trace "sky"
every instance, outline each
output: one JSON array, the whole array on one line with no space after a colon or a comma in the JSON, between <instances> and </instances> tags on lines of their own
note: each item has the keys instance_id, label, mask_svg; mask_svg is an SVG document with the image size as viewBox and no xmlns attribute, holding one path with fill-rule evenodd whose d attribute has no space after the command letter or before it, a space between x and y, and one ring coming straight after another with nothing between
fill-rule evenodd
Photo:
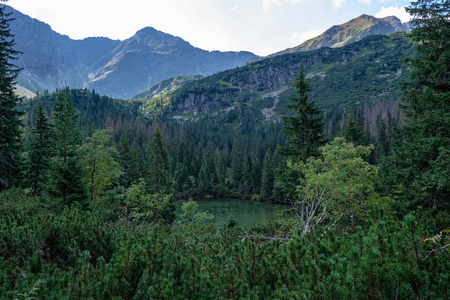
<instances>
[{"instance_id":1,"label":"sky","mask_svg":"<svg viewBox=\"0 0 450 300\"><path fill-rule=\"evenodd\" d=\"M409 16L404 9L411 1L397 0L128 0L124 1L118 0L9 0L6 4L31 17L49 24L54 31L68 36L73 39L82 39L87 37L102 36L114 39L124 40L134 35L138 30L149 26L166 33L180 37L194 46L205 50L236 51L250 51L262 57L297 45L320 34L331 26L344 23L363 14L381 17L395 15L405 22L409 21Z\"/></svg>"}]
</instances>

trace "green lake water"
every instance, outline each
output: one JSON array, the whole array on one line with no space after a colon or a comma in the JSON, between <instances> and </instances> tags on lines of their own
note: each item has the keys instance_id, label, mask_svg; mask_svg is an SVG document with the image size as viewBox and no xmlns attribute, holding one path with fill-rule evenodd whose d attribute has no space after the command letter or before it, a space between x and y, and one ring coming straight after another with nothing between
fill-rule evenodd
<instances>
[{"instance_id":1,"label":"green lake water","mask_svg":"<svg viewBox=\"0 0 450 300\"><path fill-rule=\"evenodd\" d=\"M217 227L222 227L227 224L231 219L237 222L237 225L244 226L250 225L254 222L264 222L276 218L277 212L282 209L279 205L263 202L257 202L248 200L244 200L225 198L209 198L207 199L195 199L194 201L198 203L199 207L198 206L199 211L207 211L216 217L211 222ZM175 201L176 211L177 215L181 214L181 207L183 202L188 201L186 200Z\"/></svg>"}]
</instances>

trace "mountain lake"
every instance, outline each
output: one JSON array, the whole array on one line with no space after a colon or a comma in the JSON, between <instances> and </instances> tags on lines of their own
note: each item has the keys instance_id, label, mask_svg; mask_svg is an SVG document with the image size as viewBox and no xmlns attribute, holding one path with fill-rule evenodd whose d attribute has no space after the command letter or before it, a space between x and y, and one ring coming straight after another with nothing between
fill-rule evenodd
<instances>
[{"instance_id":1,"label":"mountain lake","mask_svg":"<svg viewBox=\"0 0 450 300\"><path fill-rule=\"evenodd\" d=\"M206 211L215 217L213 220L207 221L212 223L219 228L227 225L230 220L234 220L238 226L246 226L250 225L254 222L265 222L271 219L275 219L277 217L277 213L286 208L284 205L246 200L227 198L207 198L203 199L193 199L198 205L198 211ZM178 217L182 212L181 207L183 203L189 200L179 200L175 202L176 214Z\"/></svg>"}]
</instances>

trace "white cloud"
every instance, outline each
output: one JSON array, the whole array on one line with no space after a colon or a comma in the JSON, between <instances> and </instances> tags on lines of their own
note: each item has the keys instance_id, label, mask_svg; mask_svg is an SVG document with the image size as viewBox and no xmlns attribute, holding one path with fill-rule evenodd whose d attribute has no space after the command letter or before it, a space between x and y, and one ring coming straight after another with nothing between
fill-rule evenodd
<instances>
[{"instance_id":1,"label":"white cloud","mask_svg":"<svg viewBox=\"0 0 450 300\"><path fill-rule=\"evenodd\" d=\"M347 0L332 0L333 6L334 9L336 10L340 8L346 1Z\"/></svg>"},{"instance_id":2,"label":"white cloud","mask_svg":"<svg viewBox=\"0 0 450 300\"><path fill-rule=\"evenodd\" d=\"M230 7L230 10L233 11L237 11L238 7L236 6L232 6L234 7Z\"/></svg>"},{"instance_id":3,"label":"white cloud","mask_svg":"<svg viewBox=\"0 0 450 300\"><path fill-rule=\"evenodd\" d=\"M278 5L284 3L293 5L300 2L300 0L263 0L263 10L267 12L273 4L274 5Z\"/></svg>"},{"instance_id":4,"label":"white cloud","mask_svg":"<svg viewBox=\"0 0 450 300\"><path fill-rule=\"evenodd\" d=\"M389 16L395 16L400 19L402 23L409 22L411 19L411 15L409 15L406 11L404 7L398 8L399 7L394 7L392 6L387 8L383 6L380 12L378 12L374 17L381 18Z\"/></svg>"},{"instance_id":5,"label":"white cloud","mask_svg":"<svg viewBox=\"0 0 450 300\"><path fill-rule=\"evenodd\" d=\"M360 2L364 4L370 5L371 4L371 0L357 0Z\"/></svg>"},{"instance_id":6,"label":"white cloud","mask_svg":"<svg viewBox=\"0 0 450 300\"><path fill-rule=\"evenodd\" d=\"M321 34L323 32L317 29L314 29L314 30L303 32L300 35L298 32L294 32L289 39L289 42L294 45L299 45L304 42Z\"/></svg>"}]
</instances>

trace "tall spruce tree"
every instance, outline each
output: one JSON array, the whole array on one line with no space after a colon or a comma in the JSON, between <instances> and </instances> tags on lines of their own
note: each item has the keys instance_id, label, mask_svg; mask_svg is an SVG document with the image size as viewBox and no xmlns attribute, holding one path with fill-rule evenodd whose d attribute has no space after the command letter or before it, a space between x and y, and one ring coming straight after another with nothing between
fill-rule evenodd
<instances>
[{"instance_id":1,"label":"tall spruce tree","mask_svg":"<svg viewBox=\"0 0 450 300\"><path fill-rule=\"evenodd\" d=\"M14 20L10 16L11 14L5 12L5 6L0 6L0 191L9 188L17 181L18 173L18 167L20 144L19 140L20 136L20 127L21 123L19 119L21 114L14 109L18 101L18 97L14 94L14 82L20 71L11 61L17 58L19 52L13 49L14 45L13 35L10 32L9 23Z\"/></svg>"},{"instance_id":2,"label":"tall spruce tree","mask_svg":"<svg viewBox=\"0 0 450 300\"><path fill-rule=\"evenodd\" d=\"M231 172L231 183L232 183L234 187L238 188L242 178L243 169L244 155L242 136L239 131L235 134L232 151Z\"/></svg>"},{"instance_id":3,"label":"tall spruce tree","mask_svg":"<svg viewBox=\"0 0 450 300\"><path fill-rule=\"evenodd\" d=\"M147 173L144 179L145 188L145 192L156 201L163 201L159 204L164 204L161 214L162 219L167 223L172 223L175 218L175 213L174 198L173 194L174 190L174 181L171 172L171 168L168 151L165 145L160 127L156 125L151 143L148 152L148 158Z\"/></svg>"},{"instance_id":4,"label":"tall spruce tree","mask_svg":"<svg viewBox=\"0 0 450 300\"><path fill-rule=\"evenodd\" d=\"M264 200L272 198L274 179L274 174L272 160L272 154L270 150L271 149L267 149L265 154L263 162L262 172L261 185L260 198Z\"/></svg>"},{"instance_id":5,"label":"tall spruce tree","mask_svg":"<svg viewBox=\"0 0 450 300\"><path fill-rule=\"evenodd\" d=\"M355 146L360 145L364 145L365 143L365 135L364 128L360 121L357 117L352 111L347 117L344 123L342 135L347 141L353 143Z\"/></svg>"},{"instance_id":6,"label":"tall spruce tree","mask_svg":"<svg viewBox=\"0 0 450 300\"><path fill-rule=\"evenodd\" d=\"M203 152L203 155L200 169L198 177L198 183L200 191L204 194L210 194L214 192L214 188L217 181L217 177L216 172L214 161L214 156L215 152L211 141L209 141L206 148Z\"/></svg>"},{"instance_id":7,"label":"tall spruce tree","mask_svg":"<svg viewBox=\"0 0 450 300\"><path fill-rule=\"evenodd\" d=\"M188 170L185 145L184 141L180 141L178 147L177 153L177 157L174 178L175 176L175 182L177 191L185 191L187 188L189 184L188 179L189 175Z\"/></svg>"},{"instance_id":8,"label":"tall spruce tree","mask_svg":"<svg viewBox=\"0 0 450 300\"><path fill-rule=\"evenodd\" d=\"M51 196L63 199L63 205L69 205L75 202L84 201L87 199L87 188L83 181L83 173L81 163L81 154L79 148L82 141L80 132L77 127L78 117L78 113L72 102L71 91L67 88L60 91L55 105L53 117L55 125L54 135L55 139L54 144L55 150L55 154L52 160L48 181L48 192Z\"/></svg>"},{"instance_id":9,"label":"tall spruce tree","mask_svg":"<svg viewBox=\"0 0 450 300\"><path fill-rule=\"evenodd\" d=\"M120 157L120 163L122 167L123 174L120 178L120 184L127 188L131 186L131 184L138 182L140 177L140 153L139 148L135 140L132 141L129 136L129 132L126 128L122 131L121 135L119 147Z\"/></svg>"},{"instance_id":10,"label":"tall spruce tree","mask_svg":"<svg viewBox=\"0 0 450 300\"><path fill-rule=\"evenodd\" d=\"M148 150L148 159L147 174L145 178L146 189L148 193L172 193L174 184L171 173L171 170L169 156L167 148L166 148L160 127L157 125L155 128L152 140Z\"/></svg>"},{"instance_id":11,"label":"tall spruce tree","mask_svg":"<svg viewBox=\"0 0 450 300\"><path fill-rule=\"evenodd\" d=\"M286 124L283 130L288 137L287 146L280 147L280 153L295 160L305 161L309 157L319 154L318 148L325 143L324 130L324 125L321 113L316 105L315 101L308 101L308 93L311 89L309 80L307 79L303 65L301 65L299 73L294 83L294 87L299 97L290 97L292 102L286 106L294 111L294 114L289 116L283 116L282 119Z\"/></svg>"},{"instance_id":12,"label":"tall spruce tree","mask_svg":"<svg viewBox=\"0 0 450 300\"><path fill-rule=\"evenodd\" d=\"M53 151L52 146L52 126L49 124L48 119L41 103L35 113L35 123L32 132L34 137L29 156L27 175L28 182L31 187L33 196L41 194L46 180L46 176L50 166L50 160Z\"/></svg>"},{"instance_id":13,"label":"tall spruce tree","mask_svg":"<svg viewBox=\"0 0 450 300\"><path fill-rule=\"evenodd\" d=\"M287 146L280 146L279 153L287 157L290 161L295 162L306 161L308 157L319 155L319 147L325 144L324 129L324 125L320 111L316 105L315 101L308 101L308 94L311 89L309 80L307 79L303 65L301 64L299 74L295 80L294 84L298 97L291 97L291 103L286 106L294 111L294 114L289 116L283 116L282 119L286 124L283 130L288 137ZM298 179L302 176L297 171L289 168L284 168L277 171L275 185L282 187L283 194L282 197L292 202L295 196ZM278 200L284 201L282 198Z\"/></svg>"},{"instance_id":14,"label":"tall spruce tree","mask_svg":"<svg viewBox=\"0 0 450 300\"><path fill-rule=\"evenodd\" d=\"M407 120L400 130L403 137L392 150L392 163L389 168L393 190L403 200L405 205L411 209L418 205L449 211L450 207L449 197L450 193L450 61L450 19L449 15L450 5L449 0L419 0L413 3L406 9L413 17L412 23L413 27L410 37L416 44L418 56L408 61L411 70L409 82L403 84L403 100L407 103L401 108Z\"/></svg>"}]
</instances>

